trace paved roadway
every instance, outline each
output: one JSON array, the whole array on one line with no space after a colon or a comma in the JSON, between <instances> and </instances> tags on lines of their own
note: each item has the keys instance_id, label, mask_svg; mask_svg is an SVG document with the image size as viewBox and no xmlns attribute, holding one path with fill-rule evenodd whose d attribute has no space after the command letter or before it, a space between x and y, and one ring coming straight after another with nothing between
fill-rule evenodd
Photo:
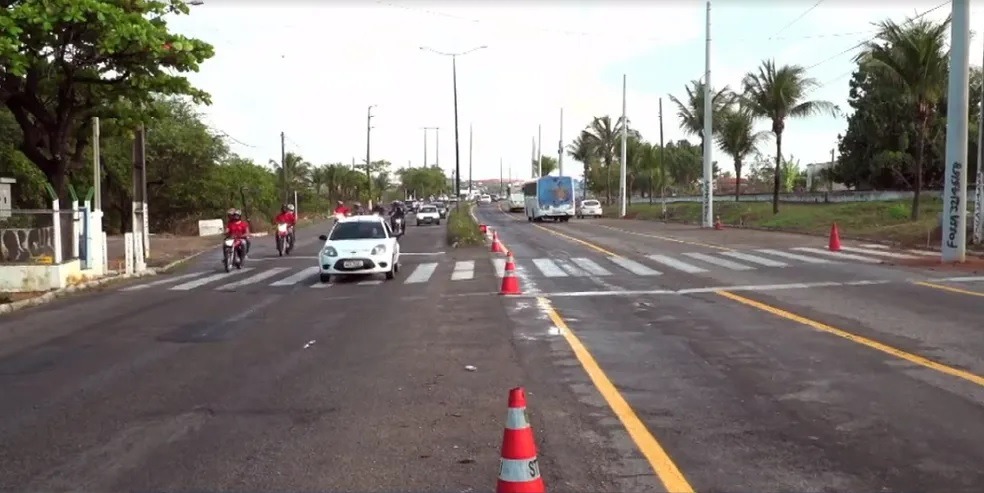
<instances>
[{"instance_id":1,"label":"paved roadway","mask_svg":"<svg viewBox=\"0 0 984 493\"><path fill-rule=\"evenodd\" d=\"M700 231L694 227L602 219L533 225L517 217L486 209L480 217L499 231L501 240L514 252L525 295L512 301L516 327L522 327L532 299L560 331L532 323L526 358L553 358L558 370L538 377L545 382L563 381L580 396L599 436L599 453L622 458L614 471L623 479L639 473L639 484L624 483L629 490L661 489L653 474L673 491L984 491L984 281L978 273L917 267L934 262L925 252L893 250L848 242L844 256L825 253L823 239L750 231Z\"/></svg>"},{"instance_id":2,"label":"paved roadway","mask_svg":"<svg viewBox=\"0 0 984 493\"><path fill-rule=\"evenodd\" d=\"M217 255L206 254L179 272L66 299L3 317L0 331L0 491L491 491L495 478L508 387L526 385L545 481L552 491L912 491L981 492L984 477L984 338L980 334L984 276L925 269L927 255L853 244L847 258L810 250L824 243L807 237L605 220L533 225L484 205L478 217L495 228L516 256L523 296L494 296L503 260L490 261L486 248L452 250L444 245L444 227L412 227L401 242L405 256L398 278L319 283L312 267L324 224L300 230L298 250L289 258L275 258L271 239L257 239L247 271L220 273Z\"/></svg>"}]
</instances>

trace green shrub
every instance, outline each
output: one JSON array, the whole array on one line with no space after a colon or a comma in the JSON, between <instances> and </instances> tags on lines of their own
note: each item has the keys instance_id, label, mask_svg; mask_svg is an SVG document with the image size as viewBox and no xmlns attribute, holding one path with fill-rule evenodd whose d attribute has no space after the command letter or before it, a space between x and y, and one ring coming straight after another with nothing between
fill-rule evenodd
<instances>
[{"instance_id":1,"label":"green shrub","mask_svg":"<svg viewBox=\"0 0 984 493\"><path fill-rule=\"evenodd\" d=\"M484 243L484 238L479 229L479 225L472 215L471 210L472 204L460 204L452 209L449 213L447 224L447 240L449 245L468 246L476 246Z\"/></svg>"}]
</instances>

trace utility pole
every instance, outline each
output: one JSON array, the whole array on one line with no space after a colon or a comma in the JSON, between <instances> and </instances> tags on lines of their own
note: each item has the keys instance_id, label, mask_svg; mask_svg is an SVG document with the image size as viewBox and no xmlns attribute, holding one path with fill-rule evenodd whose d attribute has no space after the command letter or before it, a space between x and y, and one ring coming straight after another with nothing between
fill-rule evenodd
<instances>
[{"instance_id":1,"label":"utility pole","mask_svg":"<svg viewBox=\"0 0 984 493\"><path fill-rule=\"evenodd\" d=\"M439 132L440 128L435 127L436 140L435 145L435 158L436 162L435 163L438 168L440 168L440 160L439 162L440 155L439 148L440 150L439 143Z\"/></svg>"},{"instance_id":2,"label":"utility pole","mask_svg":"<svg viewBox=\"0 0 984 493\"><path fill-rule=\"evenodd\" d=\"M287 168L286 160L285 139L285 133L281 131L280 135L281 151L281 162L284 200L284 203L286 203L288 199L288 191Z\"/></svg>"},{"instance_id":3,"label":"utility pole","mask_svg":"<svg viewBox=\"0 0 984 493\"><path fill-rule=\"evenodd\" d=\"M468 192L471 193L473 186L473 177L472 173L473 169L473 126L474 125L470 124L469 129L469 157Z\"/></svg>"},{"instance_id":4,"label":"utility pole","mask_svg":"<svg viewBox=\"0 0 984 493\"><path fill-rule=\"evenodd\" d=\"M137 272L144 270L148 242L149 242L146 212L146 152L145 129L141 123L135 133L132 151L132 198L131 227L134 244L135 268Z\"/></svg>"},{"instance_id":5,"label":"utility pole","mask_svg":"<svg viewBox=\"0 0 984 493\"><path fill-rule=\"evenodd\" d=\"M659 99L659 117L660 139L660 170L661 184L660 182L662 218L666 220L666 202L665 197L666 167L664 138L663 115L663 111L662 96Z\"/></svg>"},{"instance_id":6,"label":"utility pole","mask_svg":"<svg viewBox=\"0 0 984 493\"><path fill-rule=\"evenodd\" d=\"M537 178L537 171L534 167L536 162L537 162L536 153L537 148L535 139L531 138L531 150L530 173L532 178Z\"/></svg>"},{"instance_id":7,"label":"utility pole","mask_svg":"<svg viewBox=\"0 0 984 493\"><path fill-rule=\"evenodd\" d=\"M500 156L500 199L504 192L503 171L503 160Z\"/></svg>"},{"instance_id":8,"label":"utility pole","mask_svg":"<svg viewBox=\"0 0 984 493\"><path fill-rule=\"evenodd\" d=\"M627 179L627 132L628 128L627 111L627 75L623 73L623 101L622 124L620 174L620 217L626 217L627 195L626 185Z\"/></svg>"},{"instance_id":9,"label":"utility pole","mask_svg":"<svg viewBox=\"0 0 984 493\"><path fill-rule=\"evenodd\" d=\"M430 166L427 159L428 141L428 131L431 130L439 131L439 127L421 127L424 131L424 167ZM438 166L439 164L439 152L438 154ZM438 144L439 142L439 132L438 134Z\"/></svg>"},{"instance_id":10,"label":"utility pole","mask_svg":"<svg viewBox=\"0 0 984 493\"><path fill-rule=\"evenodd\" d=\"M457 84L456 71L456 55L452 55L453 80L454 112L455 136L455 179L454 183L456 199L460 199L460 160L459 137L458 110Z\"/></svg>"},{"instance_id":11,"label":"utility pole","mask_svg":"<svg viewBox=\"0 0 984 493\"><path fill-rule=\"evenodd\" d=\"M563 124L564 120L563 113L563 107L560 110L560 123L559 128L560 128L558 144L558 172L559 176L564 176L563 161Z\"/></svg>"},{"instance_id":12,"label":"utility pole","mask_svg":"<svg viewBox=\"0 0 984 493\"><path fill-rule=\"evenodd\" d=\"M543 177L542 168L542 124L538 126L538 135L536 147L537 171L537 177Z\"/></svg>"},{"instance_id":13,"label":"utility pole","mask_svg":"<svg viewBox=\"0 0 984 493\"><path fill-rule=\"evenodd\" d=\"M984 131L984 85L982 85L982 91L981 112L979 116L978 152L977 169L975 184L975 202L973 232L972 240L974 244L979 245L984 243L984 209L984 163Z\"/></svg>"},{"instance_id":14,"label":"utility pole","mask_svg":"<svg viewBox=\"0 0 984 493\"><path fill-rule=\"evenodd\" d=\"M372 127L371 122L373 117L372 112L372 108L376 105L369 105L367 111L367 120L366 165L367 188L368 194L367 200L371 208L372 201L372 191L371 170L370 172L371 164L370 156L371 144L371 139L370 139Z\"/></svg>"},{"instance_id":15,"label":"utility pole","mask_svg":"<svg viewBox=\"0 0 984 493\"><path fill-rule=\"evenodd\" d=\"M943 226L941 246L941 258L943 262L964 262L966 258L966 212L967 172L969 73L970 9L969 0L952 0L951 42L946 135ZM916 178L916 187L921 187L921 177Z\"/></svg>"},{"instance_id":16,"label":"utility pole","mask_svg":"<svg viewBox=\"0 0 984 493\"><path fill-rule=\"evenodd\" d=\"M707 0L706 9L706 28L705 61L704 99L703 160L703 227L708 228L712 227L714 223L713 214L713 195L712 184L713 166L712 162L713 138L713 112L711 82L711 2Z\"/></svg>"}]
</instances>

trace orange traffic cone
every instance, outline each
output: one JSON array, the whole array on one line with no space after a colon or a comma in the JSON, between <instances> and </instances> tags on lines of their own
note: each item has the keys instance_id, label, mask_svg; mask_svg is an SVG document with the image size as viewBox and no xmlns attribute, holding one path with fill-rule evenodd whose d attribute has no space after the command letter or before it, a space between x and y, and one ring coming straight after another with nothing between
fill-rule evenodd
<instances>
[{"instance_id":1,"label":"orange traffic cone","mask_svg":"<svg viewBox=\"0 0 984 493\"><path fill-rule=\"evenodd\" d=\"M830 233L828 249L831 251L841 251L841 244L839 236L839 232L836 223L833 223L831 229Z\"/></svg>"},{"instance_id":2,"label":"orange traffic cone","mask_svg":"<svg viewBox=\"0 0 984 493\"><path fill-rule=\"evenodd\" d=\"M521 386L510 390L509 394L507 415L501 450L500 468L497 482L496 493L545 493L545 486L540 474L538 465L536 447L533 431L526 417L526 405L525 392Z\"/></svg>"},{"instance_id":3,"label":"orange traffic cone","mask_svg":"<svg viewBox=\"0 0 984 493\"><path fill-rule=\"evenodd\" d=\"M723 230L724 228L723 224L721 223L720 216L716 216L716 220L714 224L714 229L717 230Z\"/></svg>"},{"instance_id":4,"label":"orange traffic cone","mask_svg":"<svg viewBox=\"0 0 984 493\"><path fill-rule=\"evenodd\" d=\"M483 224L480 224L479 226L481 234L486 234L487 232L487 225Z\"/></svg>"},{"instance_id":5,"label":"orange traffic cone","mask_svg":"<svg viewBox=\"0 0 984 493\"><path fill-rule=\"evenodd\" d=\"M504 269L505 272L511 272L515 271L515 266L514 259L513 255L511 251L507 252L507 257Z\"/></svg>"},{"instance_id":6,"label":"orange traffic cone","mask_svg":"<svg viewBox=\"0 0 984 493\"><path fill-rule=\"evenodd\" d=\"M492 253L503 253L503 250L498 239L497 233L494 230L493 232L491 250Z\"/></svg>"},{"instance_id":7,"label":"orange traffic cone","mask_svg":"<svg viewBox=\"0 0 984 493\"><path fill-rule=\"evenodd\" d=\"M506 267L504 270L504 275L502 279L499 295L515 295L522 294L520 288L518 279L515 274L514 269L510 269L508 268L511 263L507 261Z\"/></svg>"}]
</instances>

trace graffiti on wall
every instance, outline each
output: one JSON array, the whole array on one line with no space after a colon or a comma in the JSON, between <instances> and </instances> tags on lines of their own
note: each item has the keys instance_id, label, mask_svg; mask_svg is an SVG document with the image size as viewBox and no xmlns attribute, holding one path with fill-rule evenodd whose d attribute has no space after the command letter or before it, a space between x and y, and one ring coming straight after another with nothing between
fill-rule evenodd
<instances>
[{"instance_id":1,"label":"graffiti on wall","mask_svg":"<svg viewBox=\"0 0 984 493\"><path fill-rule=\"evenodd\" d=\"M53 228L49 226L42 228L16 228L0 229L0 262L13 263L22 262L20 263L35 262L40 258L51 258L54 254Z\"/></svg>"}]
</instances>

